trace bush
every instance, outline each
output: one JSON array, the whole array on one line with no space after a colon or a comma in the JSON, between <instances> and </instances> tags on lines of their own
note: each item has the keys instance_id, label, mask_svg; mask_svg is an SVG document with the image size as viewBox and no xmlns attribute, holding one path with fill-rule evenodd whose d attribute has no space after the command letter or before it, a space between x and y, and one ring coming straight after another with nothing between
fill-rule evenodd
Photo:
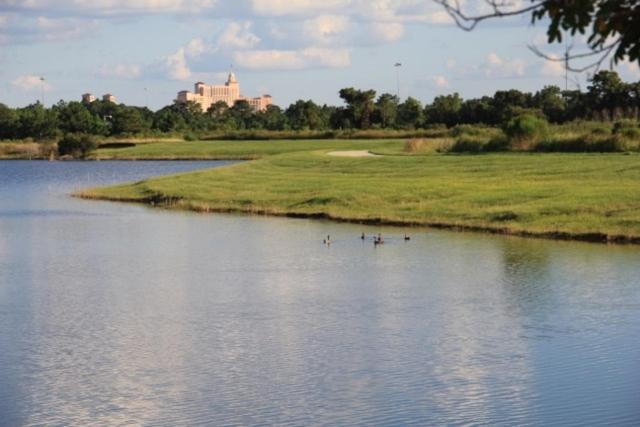
<instances>
[{"instance_id":1,"label":"bush","mask_svg":"<svg viewBox=\"0 0 640 427\"><path fill-rule=\"evenodd\" d=\"M192 132L189 132L183 135L183 139L186 141L195 141L199 140L199 136Z\"/></svg>"},{"instance_id":2,"label":"bush","mask_svg":"<svg viewBox=\"0 0 640 427\"><path fill-rule=\"evenodd\" d=\"M591 152L595 153L614 152L619 152L636 149L637 151L637 145L635 148L622 137L617 135L601 136L590 134L586 134L576 137L568 138L550 139L543 141L535 146L535 151L546 152Z\"/></svg>"},{"instance_id":3,"label":"bush","mask_svg":"<svg viewBox=\"0 0 640 427\"><path fill-rule=\"evenodd\" d=\"M625 138L632 139L640 139L640 127L638 127L638 123L632 120L620 120L615 123L612 132L615 135L620 135Z\"/></svg>"},{"instance_id":4,"label":"bush","mask_svg":"<svg viewBox=\"0 0 640 427\"><path fill-rule=\"evenodd\" d=\"M423 139L419 139L413 138L415 139L411 139L406 142L404 147L404 151L410 153L415 153L423 151L425 147L425 143Z\"/></svg>"},{"instance_id":5,"label":"bush","mask_svg":"<svg viewBox=\"0 0 640 427\"><path fill-rule=\"evenodd\" d=\"M548 135L548 122L544 119L530 113L526 113L517 116L508 121L503 129L509 140L513 148L520 149L529 150Z\"/></svg>"},{"instance_id":6,"label":"bush","mask_svg":"<svg viewBox=\"0 0 640 427\"><path fill-rule=\"evenodd\" d=\"M483 152L487 143L487 139L475 136L467 135L463 135L456 140L449 150L450 152L463 153L478 153Z\"/></svg>"},{"instance_id":7,"label":"bush","mask_svg":"<svg viewBox=\"0 0 640 427\"><path fill-rule=\"evenodd\" d=\"M69 134L62 138L58 143L58 152L60 156L69 155L75 158L80 158L84 159L90 152L96 149L97 145L94 137L86 134Z\"/></svg>"}]
</instances>

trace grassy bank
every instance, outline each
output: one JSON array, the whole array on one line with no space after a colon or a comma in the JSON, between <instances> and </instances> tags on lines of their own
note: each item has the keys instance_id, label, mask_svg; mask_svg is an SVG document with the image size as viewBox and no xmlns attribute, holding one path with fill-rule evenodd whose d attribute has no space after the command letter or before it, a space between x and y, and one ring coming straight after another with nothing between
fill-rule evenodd
<instances>
[{"instance_id":1,"label":"grassy bank","mask_svg":"<svg viewBox=\"0 0 640 427\"><path fill-rule=\"evenodd\" d=\"M92 158L103 160L241 160L256 159L279 154L316 150L342 150L377 149L385 150L392 149L401 150L405 140L384 139L375 141L343 140L287 140L253 141L165 141L142 144L137 144L133 147L113 148L101 148L93 153Z\"/></svg>"},{"instance_id":2,"label":"grassy bank","mask_svg":"<svg viewBox=\"0 0 640 427\"><path fill-rule=\"evenodd\" d=\"M640 156L619 154L540 154L434 155L345 158L327 156L325 152L338 149L394 149L404 142L347 142L333 141L329 148L323 140L321 150L312 142L301 144L307 151L287 153L222 168L151 179L131 184L86 190L81 197L140 202L184 209L317 217L362 222L437 226L556 238L640 243ZM285 146L278 142L275 147L261 146L262 150L247 156L248 151L226 153L244 158L286 152Z\"/></svg>"}]
</instances>

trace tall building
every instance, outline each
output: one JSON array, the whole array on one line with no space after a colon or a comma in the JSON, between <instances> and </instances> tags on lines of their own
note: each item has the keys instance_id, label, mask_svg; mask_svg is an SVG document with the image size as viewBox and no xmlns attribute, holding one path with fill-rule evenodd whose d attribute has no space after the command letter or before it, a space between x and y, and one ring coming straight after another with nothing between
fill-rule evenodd
<instances>
[{"instance_id":1,"label":"tall building","mask_svg":"<svg viewBox=\"0 0 640 427\"><path fill-rule=\"evenodd\" d=\"M82 102L85 103L90 103L96 100L96 97L90 93L84 93L86 94L82 94Z\"/></svg>"},{"instance_id":2,"label":"tall building","mask_svg":"<svg viewBox=\"0 0 640 427\"><path fill-rule=\"evenodd\" d=\"M104 96L103 94L102 100L107 102L116 103L116 97L110 94L105 94Z\"/></svg>"},{"instance_id":3,"label":"tall building","mask_svg":"<svg viewBox=\"0 0 640 427\"><path fill-rule=\"evenodd\" d=\"M219 101L223 101L230 107L234 105L237 100L245 100L252 106L255 111L261 111L267 108L268 105L272 104L272 97L269 95L263 95L259 97L245 97L240 94L240 87L238 82L234 73L230 72L227 80L224 85L207 85L202 82L195 83L194 92L186 91L180 91L177 96L177 101L185 103L189 101L193 101L200 105L203 111L207 111L209 107Z\"/></svg>"}]
</instances>

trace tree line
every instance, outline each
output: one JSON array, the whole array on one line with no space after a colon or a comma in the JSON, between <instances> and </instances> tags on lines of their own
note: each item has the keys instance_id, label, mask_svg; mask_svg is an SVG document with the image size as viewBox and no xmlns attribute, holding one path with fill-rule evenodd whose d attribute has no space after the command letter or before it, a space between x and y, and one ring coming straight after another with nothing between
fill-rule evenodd
<instances>
[{"instance_id":1,"label":"tree line","mask_svg":"<svg viewBox=\"0 0 640 427\"><path fill-rule=\"evenodd\" d=\"M67 134L84 134L105 136L162 133L200 133L220 131L255 130L294 130L385 129L414 129L463 124L499 125L524 112L536 114L556 124L579 119L599 120L637 119L640 108L640 82L625 83L615 71L600 71L591 78L587 91L572 90L564 91L556 86L547 86L533 94L514 89L498 91L492 96L463 100L457 93L435 97L431 103L425 105L411 96L401 102L396 95L384 93L376 97L376 91L345 88L338 91L344 106L319 105L310 100L298 100L284 109L272 104L263 111L255 112L246 101L238 101L231 107L222 101L214 104L205 112L195 103L173 103L154 112L145 107L128 106L99 100L90 103L61 101L48 109L37 103L14 109L0 103L0 139L55 138Z\"/></svg>"}]
</instances>

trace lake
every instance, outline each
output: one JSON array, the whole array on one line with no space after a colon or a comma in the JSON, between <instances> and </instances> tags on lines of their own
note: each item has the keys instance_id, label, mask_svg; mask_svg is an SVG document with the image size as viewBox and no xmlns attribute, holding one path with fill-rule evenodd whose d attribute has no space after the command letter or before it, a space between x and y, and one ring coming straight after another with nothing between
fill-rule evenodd
<instances>
[{"instance_id":1,"label":"lake","mask_svg":"<svg viewBox=\"0 0 640 427\"><path fill-rule=\"evenodd\" d=\"M640 425L640 247L551 241L468 233L366 226L315 220L178 212L137 205L75 199L68 194L82 188L207 167L223 166L229 162L52 162L0 161L0 424L4 426L43 425L324 425L328 426L465 425ZM362 242L360 234L384 233L386 244L375 246L369 238ZM329 233L333 243L328 246L321 242Z\"/></svg>"}]
</instances>

